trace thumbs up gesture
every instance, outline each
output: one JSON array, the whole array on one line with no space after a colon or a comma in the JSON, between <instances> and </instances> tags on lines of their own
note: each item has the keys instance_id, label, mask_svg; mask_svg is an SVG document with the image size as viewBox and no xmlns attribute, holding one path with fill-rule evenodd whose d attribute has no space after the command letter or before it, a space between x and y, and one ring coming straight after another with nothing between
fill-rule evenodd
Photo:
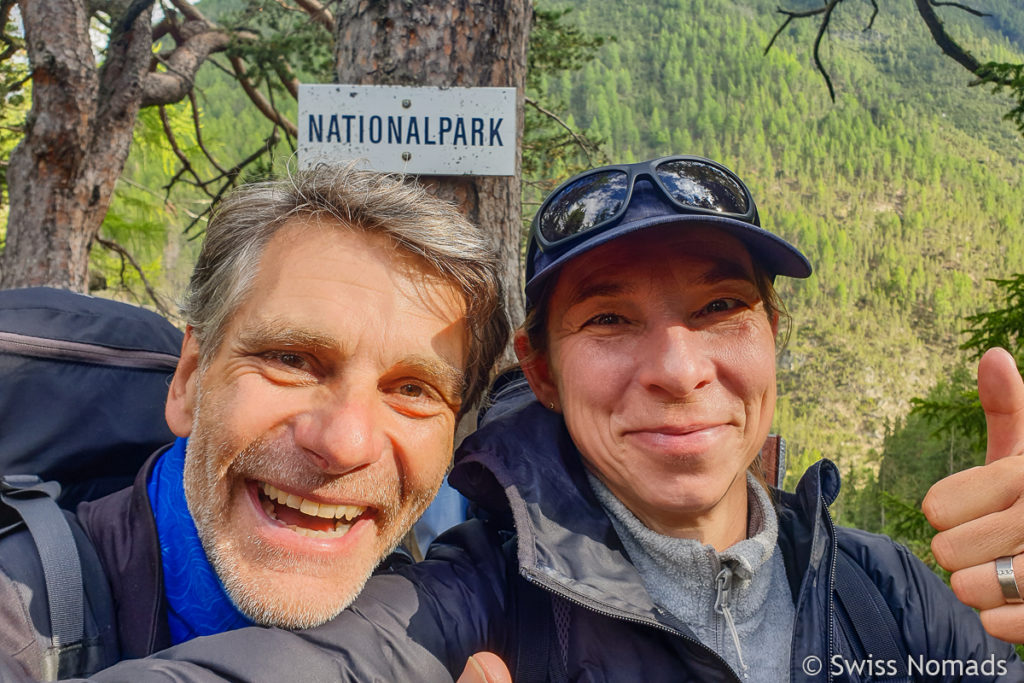
<instances>
[{"instance_id":1,"label":"thumbs up gesture","mask_svg":"<svg viewBox=\"0 0 1024 683\"><path fill-rule=\"evenodd\" d=\"M1024 642L1024 604L1013 603L1013 582L1004 577L1002 585L997 577L996 562L999 558L1011 558L1019 596L1024 597L1024 447L1024 383L1010 353L994 347L985 353L978 366L979 397L986 416L987 434L986 464L959 472L941 480L931 487L922 504L922 509L928 520L939 532L932 540L932 550L938 563L952 573L950 586L961 601L979 610L984 628L995 637L1018 644Z\"/></svg>"}]
</instances>

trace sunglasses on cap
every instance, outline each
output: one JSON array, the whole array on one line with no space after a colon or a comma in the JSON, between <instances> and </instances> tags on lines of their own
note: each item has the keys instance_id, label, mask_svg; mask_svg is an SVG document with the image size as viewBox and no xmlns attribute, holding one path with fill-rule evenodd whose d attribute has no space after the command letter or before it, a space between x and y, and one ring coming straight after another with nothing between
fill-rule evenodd
<instances>
[{"instance_id":1,"label":"sunglasses on cap","mask_svg":"<svg viewBox=\"0 0 1024 683\"><path fill-rule=\"evenodd\" d=\"M640 178L648 179L680 214L729 217L755 226L760 225L756 207L748 189L738 177L725 167L710 160L691 156L671 156L644 162L603 167L579 174L559 186L543 203L533 220L532 236L541 251L568 246L579 238L614 224L622 218L630 204L636 180Z\"/></svg>"}]
</instances>

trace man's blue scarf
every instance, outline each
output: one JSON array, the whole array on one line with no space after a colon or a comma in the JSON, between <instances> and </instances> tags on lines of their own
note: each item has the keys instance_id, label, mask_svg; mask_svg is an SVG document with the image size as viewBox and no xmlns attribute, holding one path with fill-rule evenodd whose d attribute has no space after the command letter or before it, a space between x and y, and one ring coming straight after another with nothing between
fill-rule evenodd
<instances>
[{"instance_id":1,"label":"man's blue scarf","mask_svg":"<svg viewBox=\"0 0 1024 683\"><path fill-rule=\"evenodd\" d=\"M165 593L169 604L168 618L172 643L177 644L198 636L215 634L251 625L251 621L237 609L228 596L221 581L208 561L186 503L183 481L187 439L179 438L159 459L155 465L148 484L148 493L155 519L160 543Z\"/></svg>"}]
</instances>

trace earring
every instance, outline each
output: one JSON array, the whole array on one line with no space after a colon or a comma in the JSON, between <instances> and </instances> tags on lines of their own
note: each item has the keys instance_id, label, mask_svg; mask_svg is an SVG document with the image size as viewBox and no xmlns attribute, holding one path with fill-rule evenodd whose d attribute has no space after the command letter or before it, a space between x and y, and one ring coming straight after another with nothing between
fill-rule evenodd
<instances>
[{"instance_id":1,"label":"earring","mask_svg":"<svg viewBox=\"0 0 1024 683\"><path fill-rule=\"evenodd\" d=\"M549 402L548 406L551 411L555 410L555 406L554 402Z\"/></svg>"}]
</instances>

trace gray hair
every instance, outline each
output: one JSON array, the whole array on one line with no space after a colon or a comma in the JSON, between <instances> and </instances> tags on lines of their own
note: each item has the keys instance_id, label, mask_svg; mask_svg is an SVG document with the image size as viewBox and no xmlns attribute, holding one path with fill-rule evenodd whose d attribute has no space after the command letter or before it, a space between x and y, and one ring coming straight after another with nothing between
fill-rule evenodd
<instances>
[{"instance_id":1,"label":"gray hair","mask_svg":"<svg viewBox=\"0 0 1024 683\"><path fill-rule=\"evenodd\" d=\"M182 305L183 316L198 340L201 366L206 366L222 342L229 319L246 301L266 246L279 229L294 217L331 217L349 227L389 236L400 249L422 259L461 293L465 301L469 336L469 349L462 396L464 411L474 404L490 379L491 367L507 342L510 328L505 309L496 251L482 230L467 220L453 205L429 194L424 188L399 176L355 169L354 165L332 166L321 164L311 169L293 172L285 179L248 184L235 190L220 203L207 228L205 240Z\"/></svg>"}]
</instances>

